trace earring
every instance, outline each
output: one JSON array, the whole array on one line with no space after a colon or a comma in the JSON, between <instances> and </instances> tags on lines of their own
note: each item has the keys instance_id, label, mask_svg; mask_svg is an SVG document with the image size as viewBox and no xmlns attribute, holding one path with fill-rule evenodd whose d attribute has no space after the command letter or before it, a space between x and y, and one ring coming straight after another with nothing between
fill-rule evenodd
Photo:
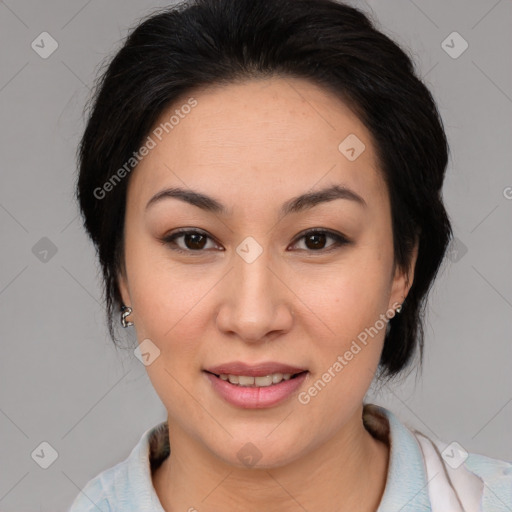
<instances>
[{"instance_id":1,"label":"earring","mask_svg":"<svg viewBox=\"0 0 512 512\"><path fill-rule=\"evenodd\" d=\"M396 313L400 313L402 310L402 304L400 304L395 310Z\"/></svg>"},{"instance_id":2,"label":"earring","mask_svg":"<svg viewBox=\"0 0 512 512\"><path fill-rule=\"evenodd\" d=\"M126 321L126 317L130 315L132 312L132 308L128 306L122 304L121 309L122 312L121 317L121 323L124 328L135 325L134 324L134 323L130 321Z\"/></svg>"}]
</instances>

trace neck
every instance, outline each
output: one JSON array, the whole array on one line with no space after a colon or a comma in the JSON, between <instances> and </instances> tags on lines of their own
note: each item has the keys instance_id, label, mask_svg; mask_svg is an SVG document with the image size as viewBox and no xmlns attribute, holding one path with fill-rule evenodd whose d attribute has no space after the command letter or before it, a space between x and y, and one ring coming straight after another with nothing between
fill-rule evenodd
<instances>
[{"instance_id":1,"label":"neck","mask_svg":"<svg viewBox=\"0 0 512 512\"><path fill-rule=\"evenodd\" d=\"M165 510L199 510L203 512L240 509L251 511L266 509L278 509L283 512L303 510L327 512L357 510L361 512L374 512L378 507L385 488L389 457L389 446L371 436L362 423L362 405L353 416L349 423L326 442L286 465L264 469L240 468L225 463L175 425L169 424L171 453L153 475L154 487Z\"/></svg>"}]
</instances>

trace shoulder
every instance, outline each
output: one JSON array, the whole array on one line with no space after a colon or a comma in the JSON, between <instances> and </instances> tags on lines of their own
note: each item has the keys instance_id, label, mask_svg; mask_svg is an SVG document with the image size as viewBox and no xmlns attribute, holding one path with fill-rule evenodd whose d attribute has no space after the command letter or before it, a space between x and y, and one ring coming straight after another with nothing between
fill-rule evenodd
<instances>
[{"instance_id":1,"label":"shoulder","mask_svg":"<svg viewBox=\"0 0 512 512\"><path fill-rule=\"evenodd\" d=\"M422 450L429 480L432 479L431 486L435 489L436 484L441 489L441 484L446 483L455 491L454 493L465 510L473 510L481 512L509 512L512 508L512 462L490 457L476 453L469 453L457 442L450 443L434 438L430 438L419 432L413 432Z\"/></svg>"},{"instance_id":2,"label":"shoulder","mask_svg":"<svg viewBox=\"0 0 512 512\"><path fill-rule=\"evenodd\" d=\"M156 510L160 512L159 503L152 484L151 471L153 467L157 467L168 454L165 433L166 421L145 431L139 441L125 460L103 471L87 483L80 491L67 512L114 512L118 511L127 512L140 512L144 510Z\"/></svg>"},{"instance_id":3,"label":"shoulder","mask_svg":"<svg viewBox=\"0 0 512 512\"><path fill-rule=\"evenodd\" d=\"M402 421L388 409L372 404L365 404L363 419L365 425L374 436L387 442L390 447L390 458L387 481L379 512L393 512L397 510L416 512L420 511L433 512L512 512L512 461L506 461L467 451L457 442L447 442L432 436L428 436Z\"/></svg>"},{"instance_id":4,"label":"shoulder","mask_svg":"<svg viewBox=\"0 0 512 512\"><path fill-rule=\"evenodd\" d=\"M481 479L484 485L482 503L484 511L509 512L512 508L512 461L506 461L474 453L470 453L464 463L466 468Z\"/></svg>"},{"instance_id":5,"label":"shoulder","mask_svg":"<svg viewBox=\"0 0 512 512\"><path fill-rule=\"evenodd\" d=\"M99 509L102 512L110 512L114 510L111 505L112 501L112 496L116 479L116 475L120 473L126 473L126 461L106 470L105 470L89 481L76 497L68 511L69 512L98 512Z\"/></svg>"}]
</instances>

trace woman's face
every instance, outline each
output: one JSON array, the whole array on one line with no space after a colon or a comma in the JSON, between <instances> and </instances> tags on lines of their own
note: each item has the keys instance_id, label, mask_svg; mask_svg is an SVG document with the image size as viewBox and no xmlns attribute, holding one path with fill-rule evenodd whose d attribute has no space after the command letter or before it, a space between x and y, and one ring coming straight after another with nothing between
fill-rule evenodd
<instances>
[{"instance_id":1,"label":"woman's face","mask_svg":"<svg viewBox=\"0 0 512 512\"><path fill-rule=\"evenodd\" d=\"M360 407L378 366L388 319L409 290L405 277L393 264L393 246L389 199L368 130L344 104L327 92L304 80L275 78L202 90L165 111L157 125L175 116L166 129L153 127L151 148L130 177L125 222L125 275L119 277L124 303L130 305L139 343L144 342L149 377L167 410L171 434L191 440L202 450L230 465L241 466L251 460L261 467L283 465L309 453L337 435L348 440L361 425ZM240 379L237 385L208 371L252 376L306 371L300 375L269 386L270 379ZM185 194L193 191L210 199L186 200ZM165 194L154 197L166 189L183 189L182 195ZM243 362L251 368L214 368Z\"/></svg>"}]
</instances>

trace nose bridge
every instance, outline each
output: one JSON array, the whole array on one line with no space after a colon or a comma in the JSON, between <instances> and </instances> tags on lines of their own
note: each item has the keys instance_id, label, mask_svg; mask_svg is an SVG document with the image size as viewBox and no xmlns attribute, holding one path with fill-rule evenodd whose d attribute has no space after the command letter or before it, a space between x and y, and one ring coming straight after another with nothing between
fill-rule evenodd
<instances>
[{"instance_id":1,"label":"nose bridge","mask_svg":"<svg viewBox=\"0 0 512 512\"><path fill-rule=\"evenodd\" d=\"M236 302L239 307L247 310L244 314L250 314L251 309L255 315L260 310L269 308L273 309L275 299L274 295L275 283L271 283L275 277L269 268L271 263L270 252L252 239L252 240L242 242L236 249L237 254L234 258L234 270L233 274Z\"/></svg>"},{"instance_id":2,"label":"nose bridge","mask_svg":"<svg viewBox=\"0 0 512 512\"><path fill-rule=\"evenodd\" d=\"M223 296L222 303L217 322L219 328L235 332L243 339L256 341L265 337L269 332L288 328L291 316L286 304L286 298L284 294L285 287L274 274L271 254L252 237L247 237L236 249L236 254L233 254L233 268L229 275L230 283L227 294Z\"/></svg>"}]
</instances>

